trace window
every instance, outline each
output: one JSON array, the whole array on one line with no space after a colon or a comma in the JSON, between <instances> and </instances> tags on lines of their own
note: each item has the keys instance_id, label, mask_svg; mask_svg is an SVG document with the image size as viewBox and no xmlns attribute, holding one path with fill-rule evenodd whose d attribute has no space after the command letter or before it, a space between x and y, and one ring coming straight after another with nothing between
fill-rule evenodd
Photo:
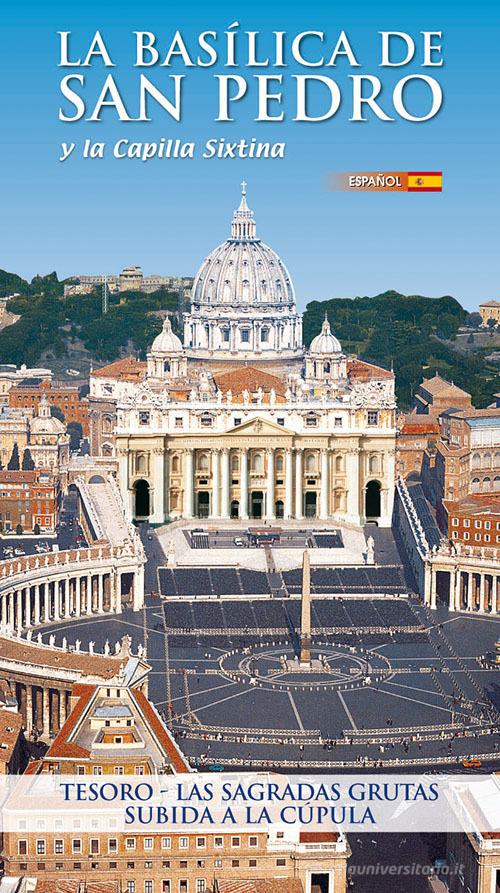
<instances>
[{"instance_id":1,"label":"window","mask_svg":"<svg viewBox=\"0 0 500 893\"><path fill-rule=\"evenodd\" d=\"M258 840L257 836L250 836L249 839L249 846L252 847L257 847L258 845Z\"/></svg>"},{"instance_id":2,"label":"window","mask_svg":"<svg viewBox=\"0 0 500 893\"><path fill-rule=\"evenodd\" d=\"M64 852L64 841L61 839L55 839L54 842L54 853L57 854L63 854Z\"/></svg>"},{"instance_id":3,"label":"window","mask_svg":"<svg viewBox=\"0 0 500 893\"><path fill-rule=\"evenodd\" d=\"M142 425L148 425L150 421L150 413L147 411L140 411L139 414L139 424Z\"/></svg>"},{"instance_id":4,"label":"window","mask_svg":"<svg viewBox=\"0 0 500 893\"><path fill-rule=\"evenodd\" d=\"M222 866L222 859L215 859L214 862L214 866L217 868L221 868Z\"/></svg>"},{"instance_id":5,"label":"window","mask_svg":"<svg viewBox=\"0 0 500 893\"><path fill-rule=\"evenodd\" d=\"M80 765L78 767L77 765L76 774L79 775L84 775L85 773L85 767Z\"/></svg>"},{"instance_id":6,"label":"window","mask_svg":"<svg viewBox=\"0 0 500 893\"><path fill-rule=\"evenodd\" d=\"M231 838L231 846L234 847L239 847L240 845L240 837L238 836L236 836Z\"/></svg>"},{"instance_id":7,"label":"window","mask_svg":"<svg viewBox=\"0 0 500 893\"><path fill-rule=\"evenodd\" d=\"M95 838L90 840L90 853L94 855L99 854L99 839Z\"/></svg>"},{"instance_id":8,"label":"window","mask_svg":"<svg viewBox=\"0 0 500 893\"><path fill-rule=\"evenodd\" d=\"M367 422L368 426L377 426L378 424L378 420L379 416L378 411L368 411L367 416Z\"/></svg>"},{"instance_id":9,"label":"window","mask_svg":"<svg viewBox=\"0 0 500 893\"><path fill-rule=\"evenodd\" d=\"M18 841L18 854L21 855L27 855L28 849L27 841L28 840L24 839Z\"/></svg>"},{"instance_id":10,"label":"window","mask_svg":"<svg viewBox=\"0 0 500 893\"><path fill-rule=\"evenodd\" d=\"M197 860L197 868L204 868L205 866L205 860L203 859L199 859L201 860Z\"/></svg>"},{"instance_id":11,"label":"window","mask_svg":"<svg viewBox=\"0 0 500 893\"><path fill-rule=\"evenodd\" d=\"M480 542L481 540L481 534L477 533L475 535L475 540L476 542Z\"/></svg>"},{"instance_id":12,"label":"window","mask_svg":"<svg viewBox=\"0 0 500 893\"><path fill-rule=\"evenodd\" d=\"M36 841L36 854L39 855L45 855L46 850L46 846L45 841L46 840L40 839Z\"/></svg>"},{"instance_id":13,"label":"window","mask_svg":"<svg viewBox=\"0 0 500 893\"><path fill-rule=\"evenodd\" d=\"M276 866L279 867L285 867L286 865L286 859L282 858L280 858L276 860Z\"/></svg>"},{"instance_id":14,"label":"window","mask_svg":"<svg viewBox=\"0 0 500 893\"><path fill-rule=\"evenodd\" d=\"M182 428L183 426L183 421L182 417L175 417L174 423L174 427L177 428Z\"/></svg>"},{"instance_id":15,"label":"window","mask_svg":"<svg viewBox=\"0 0 500 893\"><path fill-rule=\"evenodd\" d=\"M206 889L206 883L204 879L197 879L196 884L196 893L205 893Z\"/></svg>"},{"instance_id":16,"label":"window","mask_svg":"<svg viewBox=\"0 0 500 893\"><path fill-rule=\"evenodd\" d=\"M217 835L214 839L214 847L217 848L222 848L223 846L223 837Z\"/></svg>"},{"instance_id":17,"label":"window","mask_svg":"<svg viewBox=\"0 0 500 893\"><path fill-rule=\"evenodd\" d=\"M485 534L484 537L484 541L486 542L490 542L491 538L489 534Z\"/></svg>"},{"instance_id":18,"label":"window","mask_svg":"<svg viewBox=\"0 0 500 893\"><path fill-rule=\"evenodd\" d=\"M309 427L316 427L318 424L318 420L316 416L307 416L306 419L306 426Z\"/></svg>"},{"instance_id":19,"label":"window","mask_svg":"<svg viewBox=\"0 0 500 893\"><path fill-rule=\"evenodd\" d=\"M230 339L230 329L226 327L225 326L222 330L222 338L223 342L228 343Z\"/></svg>"},{"instance_id":20,"label":"window","mask_svg":"<svg viewBox=\"0 0 500 893\"><path fill-rule=\"evenodd\" d=\"M205 414L201 416L201 425L204 427L211 427L213 424L213 418L209 414Z\"/></svg>"},{"instance_id":21,"label":"window","mask_svg":"<svg viewBox=\"0 0 500 893\"><path fill-rule=\"evenodd\" d=\"M170 849L171 847L171 837L162 837L161 841L161 845L162 849Z\"/></svg>"},{"instance_id":22,"label":"window","mask_svg":"<svg viewBox=\"0 0 500 893\"><path fill-rule=\"evenodd\" d=\"M482 523L480 520L476 520L474 525L476 529L481 529L482 525Z\"/></svg>"},{"instance_id":23,"label":"window","mask_svg":"<svg viewBox=\"0 0 500 893\"><path fill-rule=\"evenodd\" d=\"M99 775L99 776L103 774L102 771L102 766L94 766L93 769L93 774L95 775Z\"/></svg>"},{"instance_id":24,"label":"window","mask_svg":"<svg viewBox=\"0 0 500 893\"><path fill-rule=\"evenodd\" d=\"M242 329L241 332L241 339L242 343L249 343L250 339L250 330L248 329Z\"/></svg>"},{"instance_id":25,"label":"window","mask_svg":"<svg viewBox=\"0 0 500 893\"><path fill-rule=\"evenodd\" d=\"M234 421L234 426L240 426L241 424L241 418L235 418Z\"/></svg>"},{"instance_id":26,"label":"window","mask_svg":"<svg viewBox=\"0 0 500 893\"><path fill-rule=\"evenodd\" d=\"M73 854L80 854L82 851L82 843L81 839L73 839L72 842L72 850Z\"/></svg>"},{"instance_id":27,"label":"window","mask_svg":"<svg viewBox=\"0 0 500 893\"><path fill-rule=\"evenodd\" d=\"M342 417L335 417L334 421L334 425L337 429L338 428L342 427L343 423L343 421Z\"/></svg>"},{"instance_id":28,"label":"window","mask_svg":"<svg viewBox=\"0 0 500 893\"><path fill-rule=\"evenodd\" d=\"M134 880L128 880L126 889L127 893L136 893L136 885Z\"/></svg>"},{"instance_id":29,"label":"window","mask_svg":"<svg viewBox=\"0 0 500 893\"><path fill-rule=\"evenodd\" d=\"M253 859L250 859L249 862L249 867L253 868L256 867L257 867L257 860Z\"/></svg>"},{"instance_id":30,"label":"window","mask_svg":"<svg viewBox=\"0 0 500 893\"><path fill-rule=\"evenodd\" d=\"M153 881L151 880L145 880L144 885L144 893L153 893Z\"/></svg>"},{"instance_id":31,"label":"window","mask_svg":"<svg viewBox=\"0 0 500 893\"><path fill-rule=\"evenodd\" d=\"M490 530L491 528L491 522L489 521L485 521L484 526L484 527L486 530Z\"/></svg>"},{"instance_id":32,"label":"window","mask_svg":"<svg viewBox=\"0 0 500 893\"><path fill-rule=\"evenodd\" d=\"M459 526L459 519L457 518L453 518L452 521L452 526L456 527Z\"/></svg>"},{"instance_id":33,"label":"window","mask_svg":"<svg viewBox=\"0 0 500 893\"><path fill-rule=\"evenodd\" d=\"M126 849L130 850L135 849L136 843L136 842L135 838L126 838Z\"/></svg>"},{"instance_id":34,"label":"window","mask_svg":"<svg viewBox=\"0 0 500 893\"><path fill-rule=\"evenodd\" d=\"M153 848L153 838L151 837L148 837L144 838L144 849L147 850L152 850Z\"/></svg>"},{"instance_id":35,"label":"window","mask_svg":"<svg viewBox=\"0 0 500 893\"><path fill-rule=\"evenodd\" d=\"M465 541L468 541L470 538L470 534L467 532L465 532L463 537Z\"/></svg>"},{"instance_id":36,"label":"window","mask_svg":"<svg viewBox=\"0 0 500 893\"><path fill-rule=\"evenodd\" d=\"M261 342L266 343L268 342L269 338L269 329L267 328L262 328L261 333Z\"/></svg>"},{"instance_id":37,"label":"window","mask_svg":"<svg viewBox=\"0 0 500 893\"><path fill-rule=\"evenodd\" d=\"M187 849L189 845L189 839L186 837L180 837L179 840L179 848L182 849Z\"/></svg>"},{"instance_id":38,"label":"window","mask_svg":"<svg viewBox=\"0 0 500 893\"><path fill-rule=\"evenodd\" d=\"M470 526L470 521L469 519L465 519L463 523L463 524L465 528L469 528Z\"/></svg>"},{"instance_id":39,"label":"window","mask_svg":"<svg viewBox=\"0 0 500 893\"><path fill-rule=\"evenodd\" d=\"M278 419L277 417L277 422L280 426L284 426L285 424L285 419L281 417L279 417Z\"/></svg>"},{"instance_id":40,"label":"window","mask_svg":"<svg viewBox=\"0 0 500 893\"><path fill-rule=\"evenodd\" d=\"M197 849L198 848L204 848L206 845L206 838L204 837L197 837L196 842Z\"/></svg>"},{"instance_id":41,"label":"window","mask_svg":"<svg viewBox=\"0 0 500 893\"><path fill-rule=\"evenodd\" d=\"M113 838L112 839L108 839L108 852L111 853L116 853L118 848L117 845L117 839Z\"/></svg>"}]
</instances>

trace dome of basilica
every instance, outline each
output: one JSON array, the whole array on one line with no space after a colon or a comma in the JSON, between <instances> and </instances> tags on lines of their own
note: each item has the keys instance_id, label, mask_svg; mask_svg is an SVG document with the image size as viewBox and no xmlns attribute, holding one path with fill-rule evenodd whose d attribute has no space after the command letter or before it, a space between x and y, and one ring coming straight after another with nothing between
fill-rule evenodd
<instances>
[{"instance_id":1,"label":"dome of basilica","mask_svg":"<svg viewBox=\"0 0 500 893\"><path fill-rule=\"evenodd\" d=\"M294 289L289 272L279 256L256 236L256 226L253 212L248 207L246 199L246 184L243 183L241 202L233 217L231 237L213 250L203 262L195 278L192 293L192 304L219 305L231 306L240 305L249 305L253 308L272 306L293 306L295 302Z\"/></svg>"},{"instance_id":2,"label":"dome of basilica","mask_svg":"<svg viewBox=\"0 0 500 893\"><path fill-rule=\"evenodd\" d=\"M321 332L317 336L312 339L310 346L310 353L320 355L330 355L343 352L340 342L332 333L329 321L326 317L323 323Z\"/></svg>"},{"instance_id":3,"label":"dome of basilica","mask_svg":"<svg viewBox=\"0 0 500 893\"><path fill-rule=\"evenodd\" d=\"M169 354L182 351L182 343L178 336L173 332L170 319L166 318L163 324L162 331L157 335L152 344L151 351L153 353Z\"/></svg>"}]
</instances>

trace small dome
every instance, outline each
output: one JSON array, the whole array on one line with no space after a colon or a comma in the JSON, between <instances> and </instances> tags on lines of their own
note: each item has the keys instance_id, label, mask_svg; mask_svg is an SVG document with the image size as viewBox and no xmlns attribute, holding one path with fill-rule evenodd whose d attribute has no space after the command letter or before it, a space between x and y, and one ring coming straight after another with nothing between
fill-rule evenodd
<instances>
[{"instance_id":1,"label":"small dome","mask_svg":"<svg viewBox=\"0 0 500 893\"><path fill-rule=\"evenodd\" d=\"M342 352L342 348L338 339L332 334L329 322L326 316L322 327L321 333L314 337L310 345L310 354L320 354L325 355L338 354Z\"/></svg>"},{"instance_id":2,"label":"small dome","mask_svg":"<svg viewBox=\"0 0 500 893\"><path fill-rule=\"evenodd\" d=\"M182 351L183 347L181 341L175 334L172 329L171 323L169 318L165 318L163 325L162 330L152 343L151 352L156 353L169 354Z\"/></svg>"},{"instance_id":3,"label":"small dome","mask_svg":"<svg viewBox=\"0 0 500 893\"><path fill-rule=\"evenodd\" d=\"M61 435L65 433L66 427L64 423L56 417L51 415L50 404L44 393L39 400L38 413L30 422L30 433L33 435L41 435L45 434L52 435Z\"/></svg>"}]
</instances>

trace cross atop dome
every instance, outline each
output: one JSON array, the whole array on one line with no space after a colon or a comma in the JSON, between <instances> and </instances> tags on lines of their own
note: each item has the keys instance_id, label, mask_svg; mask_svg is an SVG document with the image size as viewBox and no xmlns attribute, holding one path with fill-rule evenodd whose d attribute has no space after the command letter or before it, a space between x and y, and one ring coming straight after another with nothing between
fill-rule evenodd
<instances>
[{"instance_id":1,"label":"cross atop dome","mask_svg":"<svg viewBox=\"0 0 500 893\"><path fill-rule=\"evenodd\" d=\"M231 239L239 241L256 240L256 226L253 212L248 207L246 198L247 192L247 183L244 179L241 183L241 200L238 209L234 212L233 216L231 234Z\"/></svg>"}]
</instances>

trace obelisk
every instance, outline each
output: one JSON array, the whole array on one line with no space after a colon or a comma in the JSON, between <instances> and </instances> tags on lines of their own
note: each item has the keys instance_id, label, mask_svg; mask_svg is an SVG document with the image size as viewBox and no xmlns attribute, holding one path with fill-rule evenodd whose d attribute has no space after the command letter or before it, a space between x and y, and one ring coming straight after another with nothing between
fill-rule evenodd
<instances>
[{"instance_id":1,"label":"obelisk","mask_svg":"<svg viewBox=\"0 0 500 893\"><path fill-rule=\"evenodd\" d=\"M307 548L303 554L302 600L301 603L301 620L300 643L300 656L299 660L301 667L311 668L311 655L310 651L311 641L311 618L310 585L310 557L309 550Z\"/></svg>"}]
</instances>

